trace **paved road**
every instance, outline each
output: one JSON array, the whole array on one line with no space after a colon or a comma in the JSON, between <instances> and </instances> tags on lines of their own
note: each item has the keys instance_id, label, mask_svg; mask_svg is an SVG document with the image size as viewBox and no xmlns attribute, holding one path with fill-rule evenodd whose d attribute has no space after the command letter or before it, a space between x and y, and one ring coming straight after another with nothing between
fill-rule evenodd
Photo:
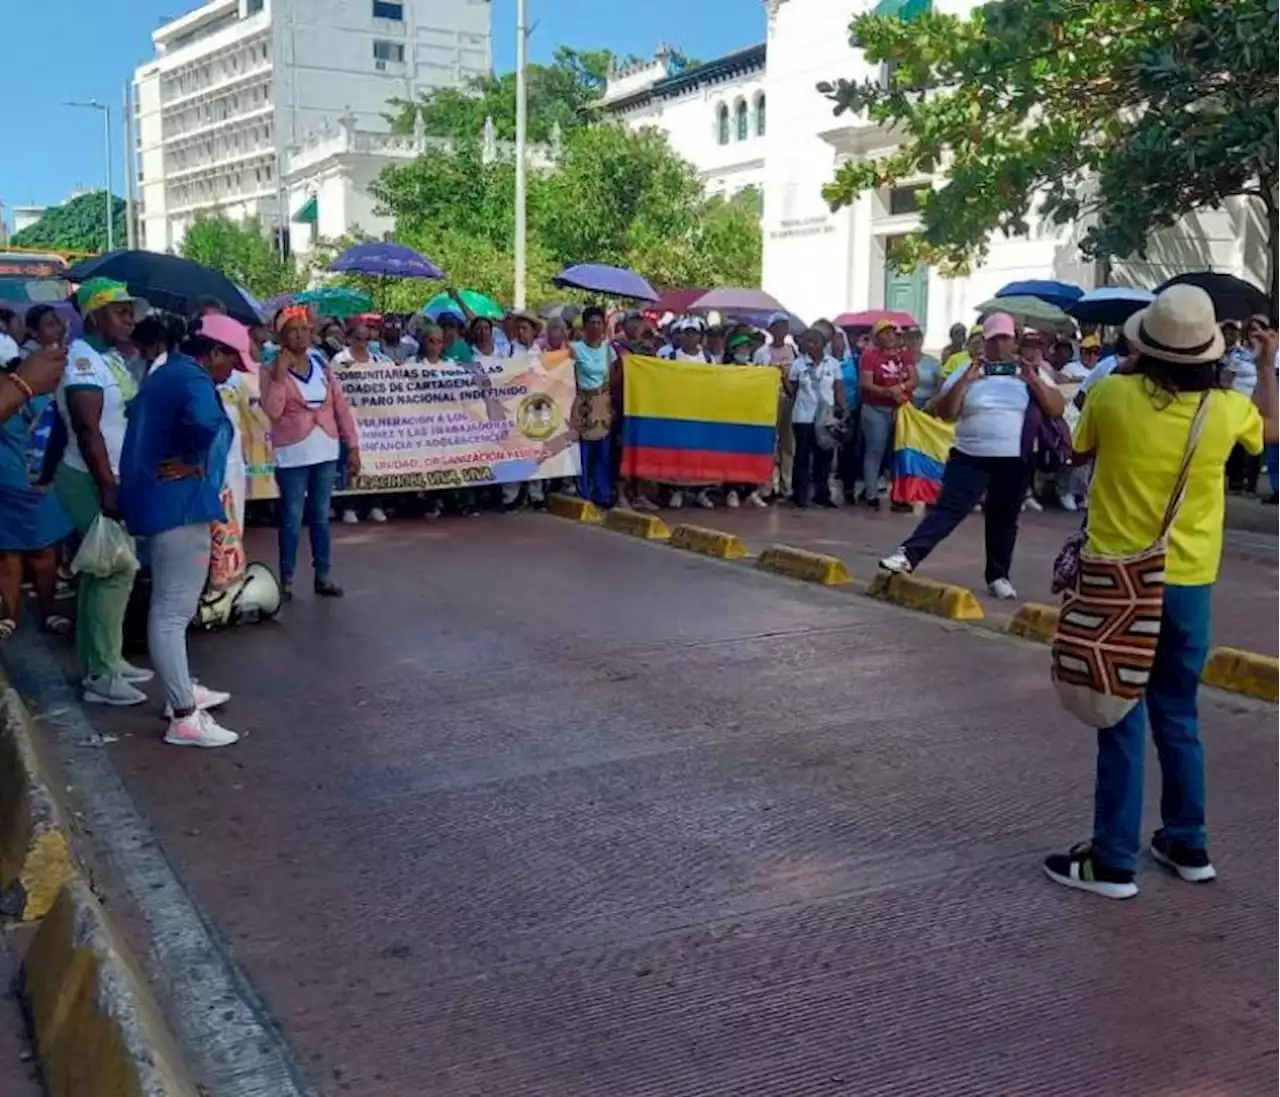
<instances>
[{"instance_id":1,"label":"paved road","mask_svg":"<svg viewBox=\"0 0 1280 1097\"><path fill-rule=\"evenodd\" d=\"M662 512L668 522L689 521L738 533L754 549L776 541L845 558L857 578L870 579L876 572L876 563L910 533L918 520L912 516L854 508L797 510L782 505L767 511L687 510ZM1219 582L1214 586L1214 641L1272 655L1277 654L1276 601L1280 581L1277 570L1275 533L1230 530ZM1079 516L1048 512L1022 515L1012 577L1022 599L1057 604L1050 590L1053 560L1068 535L1079 525ZM989 613L1009 612L1011 608L988 595L983 581L984 559L982 515L973 515L921 566L920 574L968 586L980 596Z\"/></svg>"},{"instance_id":2,"label":"paved road","mask_svg":"<svg viewBox=\"0 0 1280 1097\"><path fill-rule=\"evenodd\" d=\"M15 936L15 930L0 926L0 1093L7 1097L40 1097L41 1089L38 1079L38 1069L32 1056L17 990L17 984L20 954L30 935L22 932L21 939Z\"/></svg>"},{"instance_id":3,"label":"paved road","mask_svg":"<svg viewBox=\"0 0 1280 1097\"><path fill-rule=\"evenodd\" d=\"M1052 703L1042 649L546 517L525 515L341 530L335 559L350 596L341 603L299 597L279 622L196 639L196 666L208 683L237 691L224 721L249 735L236 749L204 753L163 747L157 718L142 712L91 712L98 727L122 736L109 752L176 868L265 1002L319 1093L380 1097L777 1097L977 1095L1242 1097L1276 1092L1276 743L1274 710L1210 697L1204 703L1219 884L1196 889L1145 869L1142 896L1126 906L1057 890L1039 875L1039 856L1088 834L1092 763L1090 738Z\"/></svg>"}]
</instances>

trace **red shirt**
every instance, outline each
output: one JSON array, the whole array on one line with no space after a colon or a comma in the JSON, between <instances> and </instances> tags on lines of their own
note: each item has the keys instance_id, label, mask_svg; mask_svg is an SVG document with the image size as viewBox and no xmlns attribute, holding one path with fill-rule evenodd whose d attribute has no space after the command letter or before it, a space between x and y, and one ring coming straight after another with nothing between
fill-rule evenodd
<instances>
[{"instance_id":1,"label":"red shirt","mask_svg":"<svg viewBox=\"0 0 1280 1097\"><path fill-rule=\"evenodd\" d=\"M909 376L913 376L909 368L915 365L914 353L903 348L888 350L873 345L863 351L859 359L859 377L870 372L872 381L876 386L887 387L907 383ZM895 407L897 403L887 394L863 392L861 394L864 405ZM913 380L906 389L908 399L914 386Z\"/></svg>"}]
</instances>

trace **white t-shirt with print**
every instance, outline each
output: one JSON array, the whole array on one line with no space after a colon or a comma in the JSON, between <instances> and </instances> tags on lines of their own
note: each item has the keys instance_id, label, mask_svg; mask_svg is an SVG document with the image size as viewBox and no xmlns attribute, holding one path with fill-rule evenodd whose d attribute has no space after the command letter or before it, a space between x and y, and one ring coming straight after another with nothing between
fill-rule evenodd
<instances>
[{"instance_id":1,"label":"white t-shirt with print","mask_svg":"<svg viewBox=\"0 0 1280 1097\"><path fill-rule=\"evenodd\" d=\"M834 405L835 400L834 389L835 383L841 379L840 363L831 356L825 356L816 366L805 356L801 356L791 364L788 377L796 387L791 419L792 423L811 424L815 422L820 402Z\"/></svg>"},{"instance_id":2,"label":"white t-shirt with print","mask_svg":"<svg viewBox=\"0 0 1280 1097\"><path fill-rule=\"evenodd\" d=\"M102 408L99 424L112 471L117 474L127 424L125 409L138 387L124 362L114 351L100 352L82 338L70 343L66 369L57 391L57 405L68 435L63 460L68 467L83 472L89 471L70 420L67 404L67 392L79 389L96 389L102 393Z\"/></svg>"},{"instance_id":3,"label":"white t-shirt with print","mask_svg":"<svg viewBox=\"0 0 1280 1097\"><path fill-rule=\"evenodd\" d=\"M300 442L274 448L276 467L289 468L303 467L337 460L339 456L339 439L328 434L318 425ZM309 358L310 372L305 379L290 371L286 374L290 381L294 384L307 407L314 410L322 406L327 396L328 382L326 371L318 362Z\"/></svg>"},{"instance_id":4,"label":"white t-shirt with print","mask_svg":"<svg viewBox=\"0 0 1280 1097\"><path fill-rule=\"evenodd\" d=\"M1021 457L1023 425L1031 396L1029 386L1018 376L980 376L965 391L959 417L956 421L954 445L958 451L974 457ZM958 370L943 383L942 392L946 392L960 382L966 371ZM1038 375L1045 384L1057 388L1047 370L1041 369Z\"/></svg>"},{"instance_id":5,"label":"white t-shirt with print","mask_svg":"<svg viewBox=\"0 0 1280 1097\"><path fill-rule=\"evenodd\" d=\"M668 344L659 350L658 357L668 361L710 364L710 358L702 348L692 353L688 353L672 344Z\"/></svg>"}]
</instances>

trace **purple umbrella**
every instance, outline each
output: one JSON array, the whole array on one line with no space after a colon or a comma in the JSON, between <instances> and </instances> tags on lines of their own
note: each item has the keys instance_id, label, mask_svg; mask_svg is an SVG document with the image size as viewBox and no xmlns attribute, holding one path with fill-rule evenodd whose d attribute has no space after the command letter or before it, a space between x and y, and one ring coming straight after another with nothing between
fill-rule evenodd
<instances>
[{"instance_id":1,"label":"purple umbrella","mask_svg":"<svg viewBox=\"0 0 1280 1097\"><path fill-rule=\"evenodd\" d=\"M651 302L658 300L659 295L643 277L625 269L602 264L586 263L567 267L551 280L557 286L580 289L610 296Z\"/></svg>"},{"instance_id":2,"label":"purple umbrella","mask_svg":"<svg viewBox=\"0 0 1280 1097\"><path fill-rule=\"evenodd\" d=\"M758 289L728 287L711 290L697 299L688 307L692 310L715 310L723 312L787 312L786 308L770 294Z\"/></svg>"},{"instance_id":3,"label":"purple umbrella","mask_svg":"<svg viewBox=\"0 0 1280 1097\"><path fill-rule=\"evenodd\" d=\"M400 277L442 280L446 274L432 262L414 250L403 245L385 242L368 242L356 245L335 258L330 265L330 271L352 273L380 277Z\"/></svg>"}]
</instances>

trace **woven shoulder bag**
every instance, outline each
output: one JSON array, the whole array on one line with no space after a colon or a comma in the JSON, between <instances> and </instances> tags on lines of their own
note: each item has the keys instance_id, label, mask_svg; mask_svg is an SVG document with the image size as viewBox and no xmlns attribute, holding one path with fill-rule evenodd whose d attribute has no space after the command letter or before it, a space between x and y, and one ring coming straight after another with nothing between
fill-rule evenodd
<instances>
[{"instance_id":1,"label":"woven shoulder bag","mask_svg":"<svg viewBox=\"0 0 1280 1097\"><path fill-rule=\"evenodd\" d=\"M1052 675L1059 698L1065 708L1087 725L1102 728L1115 725L1143 698L1153 665L1161 627L1168 537L1186 494L1191 465L1204 425L1212 393L1204 392L1192 421L1179 470L1156 540L1147 548L1131 555L1113 556L1080 549L1075 579L1064 592L1052 649Z\"/></svg>"}]
</instances>

